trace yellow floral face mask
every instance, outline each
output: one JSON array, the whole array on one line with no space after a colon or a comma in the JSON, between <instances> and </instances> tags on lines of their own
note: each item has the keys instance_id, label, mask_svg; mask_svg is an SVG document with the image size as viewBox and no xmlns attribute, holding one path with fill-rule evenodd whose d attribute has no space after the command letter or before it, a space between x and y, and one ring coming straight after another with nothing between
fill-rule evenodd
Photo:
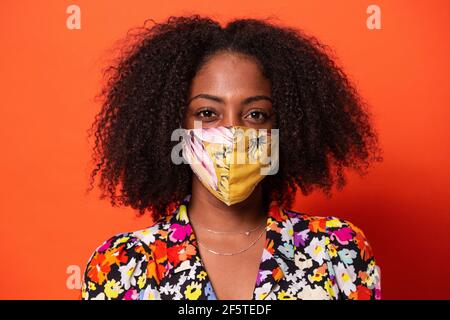
<instances>
[{"instance_id":1,"label":"yellow floral face mask","mask_svg":"<svg viewBox=\"0 0 450 320\"><path fill-rule=\"evenodd\" d=\"M190 165L193 171L205 187L215 196L229 206L241 202L250 196L257 184L267 175L277 174L278 168L278 130L256 129L243 126L220 126L222 127L185 129L182 146L183 156Z\"/></svg>"}]
</instances>

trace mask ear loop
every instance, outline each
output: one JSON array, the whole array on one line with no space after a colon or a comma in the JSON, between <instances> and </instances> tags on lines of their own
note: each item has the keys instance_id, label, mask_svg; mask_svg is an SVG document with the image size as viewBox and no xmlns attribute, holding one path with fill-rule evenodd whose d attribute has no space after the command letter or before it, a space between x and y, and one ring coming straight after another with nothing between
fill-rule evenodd
<instances>
[{"instance_id":1,"label":"mask ear loop","mask_svg":"<svg viewBox=\"0 0 450 320\"><path fill-rule=\"evenodd\" d=\"M182 136L182 140L184 141L180 142L184 145L181 151L182 153L182 157L187 161L185 153L184 146L185 146L187 142L186 143L185 139L189 139L190 135L187 134L186 129L182 127L181 123L179 123L179 125L178 130L179 130L183 133ZM189 193L183 198L182 202L186 207L190 201L192 197L192 193ZM192 174L194 174L193 171Z\"/></svg>"}]
</instances>

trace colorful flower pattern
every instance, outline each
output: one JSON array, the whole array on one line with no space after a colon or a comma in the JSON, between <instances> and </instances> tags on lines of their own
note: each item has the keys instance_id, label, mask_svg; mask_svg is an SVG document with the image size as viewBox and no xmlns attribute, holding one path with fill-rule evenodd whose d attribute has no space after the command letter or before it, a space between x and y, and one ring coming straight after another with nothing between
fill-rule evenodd
<instances>
[{"instance_id":1,"label":"colorful flower pattern","mask_svg":"<svg viewBox=\"0 0 450 320\"><path fill-rule=\"evenodd\" d=\"M376 264L372 249L362 230L350 222L333 216L321 217L308 215L279 207L276 202L272 202L267 217L265 246L262 256L253 294L253 300L340 299L365 300L372 299L381 299L380 267ZM112 237L96 249L89 260L85 271L81 294L83 299L106 299L145 300L149 299L180 300L217 299L212 285L200 256L196 239L187 211L190 194L172 214L162 218L148 228L138 231L118 234Z\"/></svg>"}]
</instances>

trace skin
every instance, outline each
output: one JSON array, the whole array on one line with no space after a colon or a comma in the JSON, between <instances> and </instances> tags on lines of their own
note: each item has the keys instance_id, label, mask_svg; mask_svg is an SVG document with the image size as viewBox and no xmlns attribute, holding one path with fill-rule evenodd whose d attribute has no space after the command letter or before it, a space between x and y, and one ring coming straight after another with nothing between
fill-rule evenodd
<instances>
[{"instance_id":1,"label":"skin","mask_svg":"<svg viewBox=\"0 0 450 320\"><path fill-rule=\"evenodd\" d=\"M261 184L257 185L253 193L243 202L228 206L218 199L207 190L194 174L193 176L192 197L188 209L190 219L197 240L208 248L220 252L235 252L246 248L263 233L255 245L245 252L232 256L214 255L199 245L199 252L218 299L240 299L247 300L252 298L265 241L265 232L262 225L266 225L267 213L263 209ZM264 77L257 63L247 56L235 53L223 52L216 54L204 64L192 81L189 96L189 102L183 125L187 128L194 128L194 121L202 121L203 127L235 125L269 129L274 127L275 118L271 100L271 88L270 81ZM257 227L261 227L248 235L236 233L226 234L216 234L208 232L205 228L220 231L246 231Z\"/></svg>"}]
</instances>

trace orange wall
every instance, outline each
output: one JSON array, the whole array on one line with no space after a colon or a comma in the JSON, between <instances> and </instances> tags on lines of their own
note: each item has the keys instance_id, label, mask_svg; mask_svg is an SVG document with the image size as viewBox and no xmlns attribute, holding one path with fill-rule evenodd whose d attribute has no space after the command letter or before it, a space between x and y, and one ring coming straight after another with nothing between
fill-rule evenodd
<instances>
[{"instance_id":1,"label":"orange wall","mask_svg":"<svg viewBox=\"0 0 450 320\"><path fill-rule=\"evenodd\" d=\"M10 1L0 3L0 132L1 150L0 232L1 264L0 298L53 299L73 299L78 297L76 269L83 268L93 249L112 234L145 227L151 223L148 217L137 219L129 208L111 208L107 201L97 200L98 191L85 196L88 179L91 142L86 141L86 131L100 106L93 101L100 79L100 70L114 41L122 37L130 27L140 26L147 17L160 21L171 15L195 13L207 14L224 21L234 17L263 17L274 15L286 24L303 28L334 48L342 64L371 105L386 161L376 165L363 180L352 174L347 188L328 199L318 194L297 198L296 209L318 215L334 215L348 219L363 229L372 245L382 269L383 299L450 298L450 227L449 119L450 114L448 22L450 18L450 1L360 0L350 1L262 0L230 1L191 0L162 2L153 0L127 2L107 0L41 1ZM372 3L381 7L382 30L370 30L366 28L367 8ZM81 30L66 29L66 7L76 3L81 9ZM73 265L75 272L70 278L66 270Z\"/></svg>"}]
</instances>

